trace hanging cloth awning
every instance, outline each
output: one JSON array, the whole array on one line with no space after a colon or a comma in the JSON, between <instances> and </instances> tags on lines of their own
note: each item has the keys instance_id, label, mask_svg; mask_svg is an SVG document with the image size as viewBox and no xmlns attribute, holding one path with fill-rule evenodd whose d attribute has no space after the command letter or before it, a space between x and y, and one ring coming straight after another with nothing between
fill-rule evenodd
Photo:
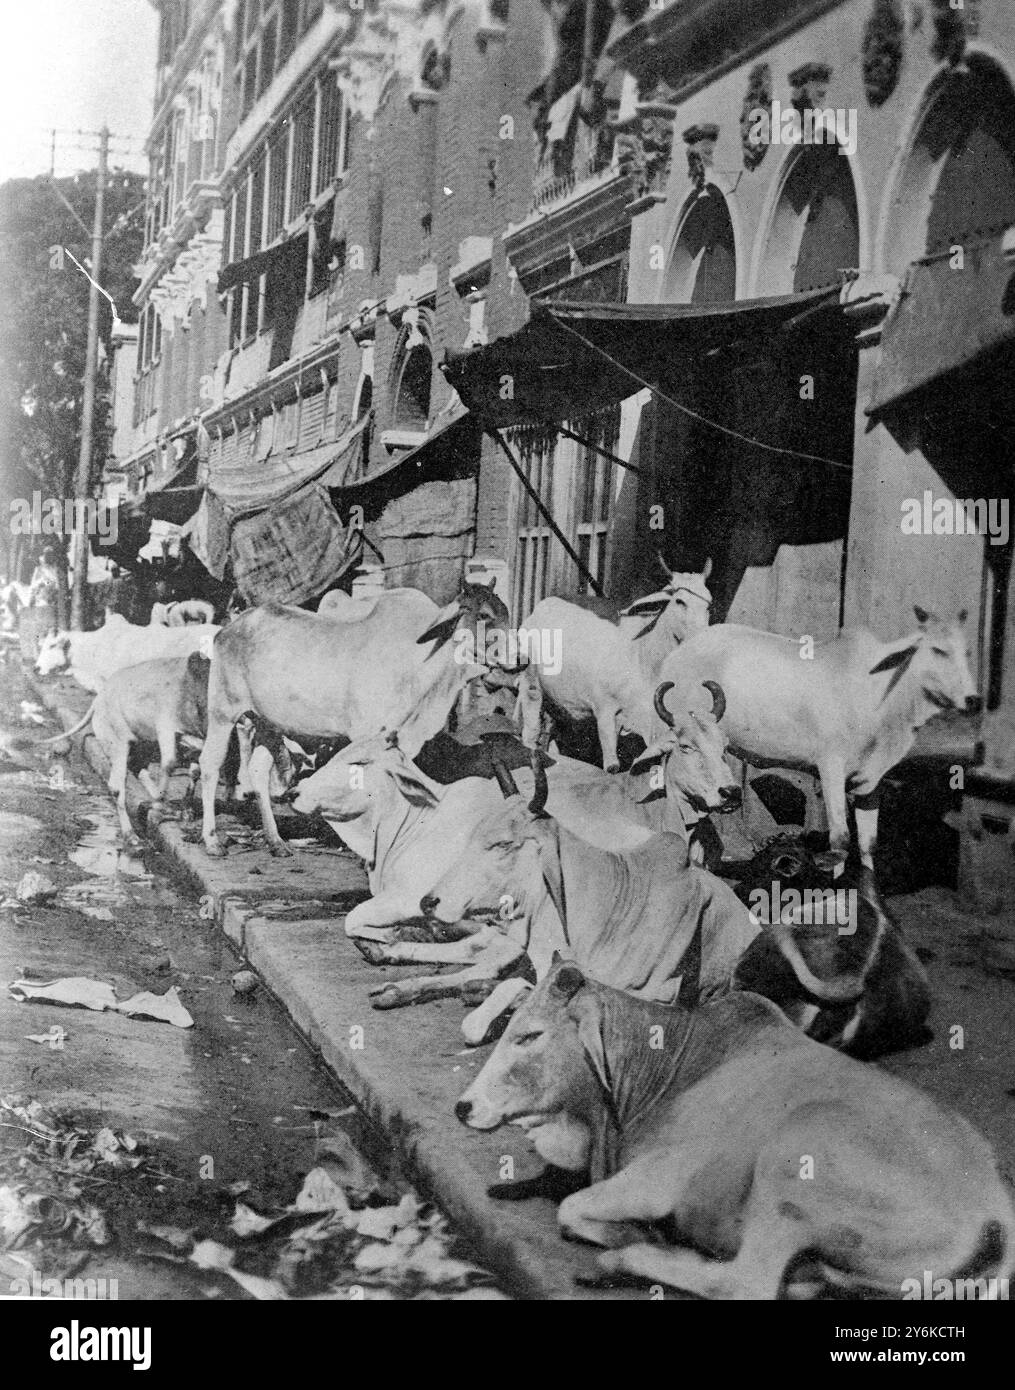
<instances>
[{"instance_id":1,"label":"hanging cloth awning","mask_svg":"<svg viewBox=\"0 0 1015 1390\"><path fill-rule=\"evenodd\" d=\"M318 482L305 486L268 510L236 521L231 529L229 551L236 586L251 605L271 602L300 603L319 595L334 584L356 562L362 547L362 532L357 528L344 526L335 511L325 488Z\"/></svg>"},{"instance_id":2,"label":"hanging cloth awning","mask_svg":"<svg viewBox=\"0 0 1015 1390\"><path fill-rule=\"evenodd\" d=\"M277 267L285 271L289 263L302 257L305 263L308 248L309 232L305 230L292 237L269 248L227 265L219 272L216 292L223 294L238 285L248 283L256 277Z\"/></svg>"},{"instance_id":3,"label":"hanging cloth awning","mask_svg":"<svg viewBox=\"0 0 1015 1390\"><path fill-rule=\"evenodd\" d=\"M553 103L548 112L547 120L546 143L551 144L566 141L574 118L581 90L580 85L576 84Z\"/></svg>"},{"instance_id":4,"label":"hanging cloth awning","mask_svg":"<svg viewBox=\"0 0 1015 1390\"><path fill-rule=\"evenodd\" d=\"M1015 264L1005 260L1000 239L963 247L961 268L954 266L951 252L910 264L899 299L883 323L881 334L881 355L867 412L876 419L914 393L947 376L975 366L986 354L1015 339Z\"/></svg>"},{"instance_id":5,"label":"hanging cloth awning","mask_svg":"<svg viewBox=\"0 0 1015 1390\"><path fill-rule=\"evenodd\" d=\"M815 341L830 333L845 341L853 336L839 306L839 289L825 290L721 305L611 304L533 301L531 320L517 332L465 353L449 353L442 367L449 382L487 429L542 424L589 416L650 386L677 403L684 399L687 372L727 354L743 356L743 349L763 347L768 354L780 353L781 343Z\"/></svg>"},{"instance_id":6,"label":"hanging cloth awning","mask_svg":"<svg viewBox=\"0 0 1015 1390\"><path fill-rule=\"evenodd\" d=\"M346 458L326 475L324 480L331 489L345 491L367 488L384 478L389 486L396 473L403 490L428 479L433 472L446 466L454 467L459 462L464 468L473 459L481 430L477 419L467 411L459 408L456 412L443 419L422 443L357 477L355 458Z\"/></svg>"},{"instance_id":7,"label":"hanging cloth awning","mask_svg":"<svg viewBox=\"0 0 1015 1390\"><path fill-rule=\"evenodd\" d=\"M200 503L204 492L203 486L168 487L146 493L141 500L141 505L147 516L154 520L165 521L177 525L181 525L192 517Z\"/></svg>"},{"instance_id":8,"label":"hanging cloth awning","mask_svg":"<svg viewBox=\"0 0 1015 1390\"><path fill-rule=\"evenodd\" d=\"M299 453L273 453L258 461L253 458L249 449L241 444L237 457L229 463L212 463L208 484L233 517L249 514L272 506L334 467L357 443L370 418L365 416L352 425L336 440Z\"/></svg>"}]
</instances>

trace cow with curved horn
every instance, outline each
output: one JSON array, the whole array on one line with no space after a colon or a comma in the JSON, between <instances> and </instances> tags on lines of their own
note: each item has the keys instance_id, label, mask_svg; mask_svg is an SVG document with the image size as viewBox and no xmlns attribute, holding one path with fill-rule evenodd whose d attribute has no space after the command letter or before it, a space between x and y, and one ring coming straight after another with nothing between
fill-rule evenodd
<instances>
[{"instance_id":1,"label":"cow with curved horn","mask_svg":"<svg viewBox=\"0 0 1015 1390\"><path fill-rule=\"evenodd\" d=\"M617 736L623 728L650 741L657 729L651 701L664 661L677 646L708 625L712 602L706 582L712 566L709 560L700 574L668 570L668 583L659 591L639 598L622 611L608 616L554 596L540 601L522 625L520 633L560 633L559 643L529 643L529 650L546 698L570 720L595 719L602 752L602 765L607 771L618 772ZM552 666L543 658L547 644L559 658Z\"/></svg>"},{"instance_id":2,"label":"cow with curved horn","mask_svg":"<svg viewBox=\"0 0 1015 1390\"><path fill-rule=\"evenodd\" d=\"M812 659L805 660L798 640L734 624L718 624L694 635L667 658L661 675L675 685L679 697L708 677L719 681L727 699L721 717L731 752L751 765L792 767L819 774L829 825L830 847L840 873L850 846L846 791L854 804L860 860L873 872L880 780L910 751L919 728L943 709L976 715L983 705L970 672L964 610L952 624L916 607L917 631L885 644L863 629L848 631L814 647Z\"/></svg>"},{"instance_id":3,"label":"cow with curved horn","mask_svg":"<svg viewBox=\"0 0 1015 1390\"><path fill-rule=\"evenodd\" d=\"M511 772L504 766L496 774L506 801L475 824L457 861L422 898L419 906L440 933L469 931L480 923L485 933L492 921L527 957L540 979L559 950L607 983L657 1002L694 1001L725 993L762 927L724 883L709 872L688 864L676 837L663 832L619 853L594 846L545 812L552 789L544 767L533 768L533 794L526 804ZM883 956L893 923L871 919L864 905L854 947L846 958L822 946L818 971L810 964L815 942L798 939L793 925L777 920L763 929L775 946L775 963L762 954L749 957L753 987L765 993L764 982L813 1006L800 1019L811 1030L822 1028L825 1041L847 1044L858 1036L861 1020L857 1007ZM367 944L360 949L375 963L459 963L468 966L468 984L475 984L486 947L476 932L463 941L433 946L428 943ZM919 1017L891 1017L891 1010L867 1011L863 1042L869 1055L918 1034L926 1015L926 995L911 995ZM372 993L375 1007L391 1007L454 991L455 975L389 982ZM495 1009L490 1002L468 1018L462 1028L469 1042L482 1040ZM525 988L514 979L493 992L498 1008ZM877 973L881 991L899 991L899 982ZM487 974L492 981L503 963L499 957ZM787 991L783 963L795 982ZM835 1027L829 1027L825 1014L834 1009Z\"/></svg>"}]
</instances>

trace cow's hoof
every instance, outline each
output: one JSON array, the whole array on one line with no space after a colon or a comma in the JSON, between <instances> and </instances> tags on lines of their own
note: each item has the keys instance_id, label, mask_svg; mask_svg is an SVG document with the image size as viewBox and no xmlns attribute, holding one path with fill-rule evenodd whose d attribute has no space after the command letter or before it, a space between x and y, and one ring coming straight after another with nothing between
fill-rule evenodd
<instances>
[{"instance_id":1,"label":"cow's hoof","mask_svg":"<svg viewBox=\"0 0 1015 1390\"><path fill-rule=\"evenodd\" d=\"M380 965L384 963L386 954L384 947L380 944L375 942L353 938L353 943L362 956L370 963L374 965Z\"/></svg>"},{"instance_id":2,"label":"cow's hoof","mask_svg":"<svg viewBox=\"0 0 1015 1390\"><path fill-rule=\"evenodd\" d=\"M498 982L496 978L471 981L461 987L460 996L463 1003L466 1007L471 1009L476 1008L485 1001L497 986Z\"/></svg>"},{"instance_id":3,"label":"cow's hoof","mask_svg":"<svg viewBox=\"0 0 1015 1390\"><path fill-rule=\"evenodd\" d=\"M615 762L606 766L605 770L606 770L608 774L618 774L621 770L619 762Z\"/></svg>"},{"instance_id":4,"label":"cow's hoof","mask_svg":"<svg viewBox=\"0 0 1015 1390\"><path fill-rule=\"evenodd\" d=\"M370 992L369 996L371 1007L380 1010L386 1010L399 1007L407 1002L396 989L389 986L384 986Z\"/></svg>"},{"instance_id":5,"label":"cow's hoof","mask_svg":"<svg viewBox=\"0 0 1015 1390\"><path fill-rule=\"evenodd\" d=\"M346 934L349 939L355 942L364 941L375 941L387 945L394 943L397 938L397 927L385 927L355 926L351 930L347 920L346 929Z\"/></svg>"},{"instance_id":6,"label":"cow's hoof","mask_svg":"<svg viewBox=\"0 0 1015 1390\"><path fill-rule=\"evenodd\" d=\"M220 841L216 838L205 840L205 850L208 857L215 858L222 858L226 857L226 850Z\"/></svg>"},{"instance_id":7,"label":"cow's hoof","mask_svg":"<svg viewBox=\"0 0 1015 1390\"><path fill-rule=\"evenodd\" d=\"M268 841L268 849L271 856L275 858L290 858L294 857L294 853L283 840Z\"/></svg>"}]
</instances>

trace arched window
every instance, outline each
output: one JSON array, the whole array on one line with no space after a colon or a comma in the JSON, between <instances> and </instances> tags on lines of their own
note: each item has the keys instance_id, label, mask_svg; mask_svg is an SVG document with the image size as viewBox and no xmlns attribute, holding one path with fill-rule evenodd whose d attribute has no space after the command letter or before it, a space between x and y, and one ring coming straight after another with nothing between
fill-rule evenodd
<instances>
[{"instance_id":1,"label":"arched window","mask_svg":"<svg viewBox=\"0 0 1015 1390\"><path fill-rule=\"evenodd\" d=\"M911 261L996 234L1015 221L1015 94L1003 73L987 59L975 56L969 58L967 71L947 74L933 93L906 158L886 224L884 259L888 270L900 275Z\"/></svg>"},{"instance_id":2,"label":"arched window","mask_svg":"<svg viewBox=\"0 0 1015 1390\"><path fill-rule=\"evenodd\" d=\"M840 270L859 268L859 219L855 188L848 159L836 143L804 146L796 156L785 179L765 244L758 287L759 294L797 293L841 283Z\"/></svg>"},{"instance_id":3,"label":"arched window","mask_svg":"<svg viewBox=\"0 0 1015 1390\"><path fill-rule=\"evenodd\" d=\"M726 202L719 190L710 184L691 206L680 229L668 269L663 294L663 302L710 304L732 302L736 296L736 260L733 228Z\"/></svg>"},{"instance_id":4,"label":"arched window","mask_svg":"<svg viewBox=\"0 0 1015 1390\"><path fill-rule=\"evenodd\" d=\"M424 344L420 344L407 351L400 369L395 390L393 424L396 429L425 431L429 418L433 360L429 347Z\"/></svg>"}]
</instances>

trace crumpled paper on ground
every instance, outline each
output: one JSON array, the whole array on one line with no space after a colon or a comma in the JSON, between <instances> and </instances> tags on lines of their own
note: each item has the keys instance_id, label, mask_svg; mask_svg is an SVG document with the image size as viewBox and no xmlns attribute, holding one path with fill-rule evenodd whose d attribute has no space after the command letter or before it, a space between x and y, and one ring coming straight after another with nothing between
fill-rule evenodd
<instances>
[{"instance_id":1,"label":"crumpled paper on ground","mask_svg":"<svg viewBox=\"0 0 1015 1390\"><path fill-rule=\"evenodd\" d=\"M46 1045L52 1050L63 1050L66 1039L69 1035L66 1030L59 1025L53 1025L47 1034L25 1035L26 1039L42 1045Z\"/></svg>"},{"instance_id":2,"label":"crumpled paper on ground","mask_svg":"<svg viewBox=\"0 0 1015 1390\"><path fill-rule=\"evenodd\" d=\"M16 897L19 902L31 904L47 904L54 900L59 890L57 886L35 870L28 870L19 882L15 891Z\"/></svg>"},{"instance_id":3,"label":"crumpled paper on ground","mask_svg":"<svg viewBox=\"0 0 1015 1390\"><path fill-rule=\"evenodd\" d=\"M166 1022L181 1028L193 1027L193 1019L180 1000L177 987L172 987L162 995L156 995L148 991L142 991L123 1001L117 1001L112 985L86 977L68 977L48 982L20 980L8 984L10 995L19 1002L37 1001L83 1007L94 1011L113 1010L130 1017L146 1018Z\"/></svg>"}]
</instances>

